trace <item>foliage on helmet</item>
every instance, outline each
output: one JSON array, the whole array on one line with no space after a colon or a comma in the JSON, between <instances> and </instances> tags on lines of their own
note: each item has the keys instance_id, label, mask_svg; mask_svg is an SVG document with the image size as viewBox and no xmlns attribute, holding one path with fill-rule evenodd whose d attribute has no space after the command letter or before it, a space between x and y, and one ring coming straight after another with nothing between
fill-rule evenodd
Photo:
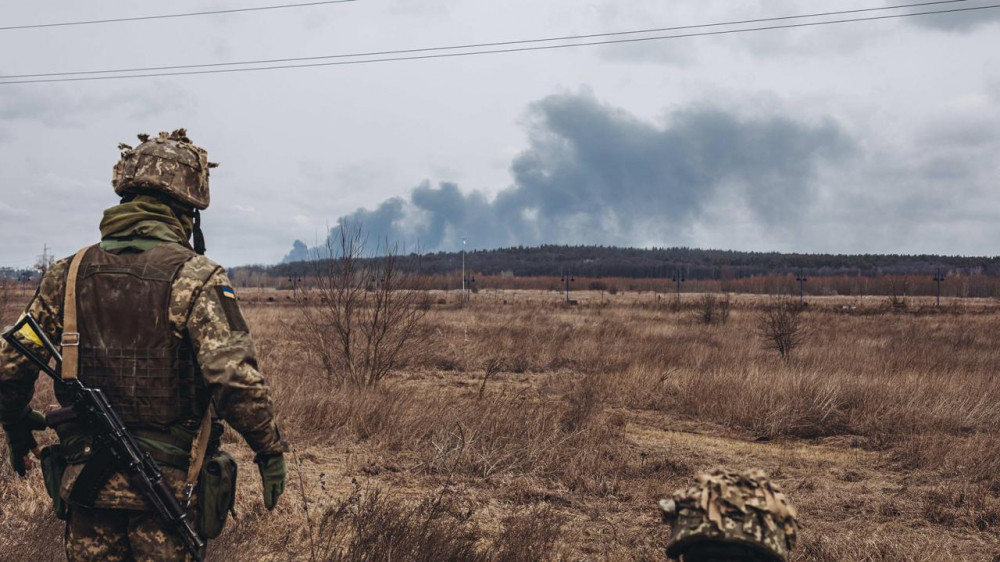
<instances>
[{"instance_id":1,"label":"foliage on helmet","mask_svg":"<svg viewBox=\"0 0 1000 562\"><path fill-rule=\"evenodd\" d=\"M764 472L757 470L738 473L717 470L710 473L697 475L695 487L676 491L671 500L662 500L660 506L664 521L672 524L671 537L667 549L667 556L678 558L691 546L710 542L743 545L776 562L785 562L795 545L798 527L796 510L776 484L772 483Z\"/></svg>"},{"instance_id":2,"label":"foliage on helmet","mask_svg":"<svg viewBox=\"0 0 1000 562\"><path fill-rule=\"evenodd\" d=\"M162 192L186 205L202 210L206 209L210 204L209 181L209 170L218 165L207 160L207 151L193 144L187 136L186 130L182 128L169 133L161 132L155 139L146 134L138 134L140 144L134 148L124 143L120 143L121 158L114 168L112 183L116 193L121 196L133 189L145 189Z\"/></svg>"}]
</instances>

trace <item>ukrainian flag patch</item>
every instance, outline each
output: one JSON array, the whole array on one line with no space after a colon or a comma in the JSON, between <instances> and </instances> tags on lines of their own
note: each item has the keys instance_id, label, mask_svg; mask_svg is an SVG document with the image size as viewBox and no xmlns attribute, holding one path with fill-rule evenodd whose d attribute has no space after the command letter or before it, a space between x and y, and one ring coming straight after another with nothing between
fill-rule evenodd
<instances>
[{"instance_id":1,"label":"ukrainian flag patch","mask_svg":"<svg viewBox=\"0 0 1000 562\"><path fill-rule=\"evenodd\" d=\"M237 298L233 289L227 286L216 285L216 290L229 327L234 332L249 332L248 327L239 307Z\"/></svg>"}]
</instances>

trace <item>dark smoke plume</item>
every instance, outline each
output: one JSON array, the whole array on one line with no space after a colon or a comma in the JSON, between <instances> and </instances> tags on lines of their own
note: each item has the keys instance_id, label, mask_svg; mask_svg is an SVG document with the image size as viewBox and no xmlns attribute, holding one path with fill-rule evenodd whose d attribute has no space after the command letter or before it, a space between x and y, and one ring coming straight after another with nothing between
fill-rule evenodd
<instances>
[{"instance_id":1,"label":"dark smoke plume","mask_svg":"<svg viewBox=\"0 0 1000 562\"><path fill-rule=\"evenodd\" d=\"M664 126L640 120L626 111L600 103L591 93L552 95L531 106L528 149L516 157L510 166L514 182L492 199L480 192L463 193L455 183L423 184L413 189L408 198L394 197L371 209L360 209L338 221L360 222L375 240L391 240L427 251L458 249L466 236L478 249L542 243L632 245L652 242L663 245L677 244L680 234L720 201L739 201L762 228L795 216L813 201L817 188L814 179L819 165L841 159L851 148L851 142L835 123L807 124L780 117L743 118L721 109L698 107L672 113ZM285 261L301 260L310 253L300 241Z\"/></svg>"}]
</instances>

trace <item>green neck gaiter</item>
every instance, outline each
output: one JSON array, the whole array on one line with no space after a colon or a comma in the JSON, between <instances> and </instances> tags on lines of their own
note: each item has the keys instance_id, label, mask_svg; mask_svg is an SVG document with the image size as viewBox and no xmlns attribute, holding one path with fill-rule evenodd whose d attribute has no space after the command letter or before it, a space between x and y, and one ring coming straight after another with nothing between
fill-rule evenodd
<instances>
[{"instance_id":1,"label":"green neck gaiter","mask_svg":"<svg viewBox=\"0 0 1000 562\"><path fill-rule=\"evenodd\" d=\"M178 216L168 205L151 196L141 195L129 202L120 204L106 210L100 225L102 239L131 239L135 238L160 240L188 244L193 228L192 218L182 214Z\"/></svg>"}]
</instances>

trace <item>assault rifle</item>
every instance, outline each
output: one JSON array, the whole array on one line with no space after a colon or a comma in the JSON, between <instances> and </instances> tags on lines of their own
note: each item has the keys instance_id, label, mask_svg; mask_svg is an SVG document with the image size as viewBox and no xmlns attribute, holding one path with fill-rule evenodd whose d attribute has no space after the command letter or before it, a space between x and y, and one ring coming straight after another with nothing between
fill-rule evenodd
<instances>
[{"instance_id":1,"label":"assault rifle","mask_svg":"<svg viewBox=\"0 0 1000 562\"><path fill-rule=\"evenodd\" d=\"M60 375L62 356L31 314L27 313L9 330L2 334L3 339L53 379L56 386L70 397L72 405L46 414L46 423L51 427L77 419L88 430L98 454L109 454L114 462L114 466L126 476L131 484L152 506L163 522L180 535L187 549L196 561L203 562L200 552L206 544L194 529L185 511L164 478L161 470L147 452L141 449L136 440L129 432L100 389L89 388L77 379L63 379ZM34 343L39 343L56 362L55 368L29 347L13 336L19 332Z\"/></svg>"}]
</instances>

